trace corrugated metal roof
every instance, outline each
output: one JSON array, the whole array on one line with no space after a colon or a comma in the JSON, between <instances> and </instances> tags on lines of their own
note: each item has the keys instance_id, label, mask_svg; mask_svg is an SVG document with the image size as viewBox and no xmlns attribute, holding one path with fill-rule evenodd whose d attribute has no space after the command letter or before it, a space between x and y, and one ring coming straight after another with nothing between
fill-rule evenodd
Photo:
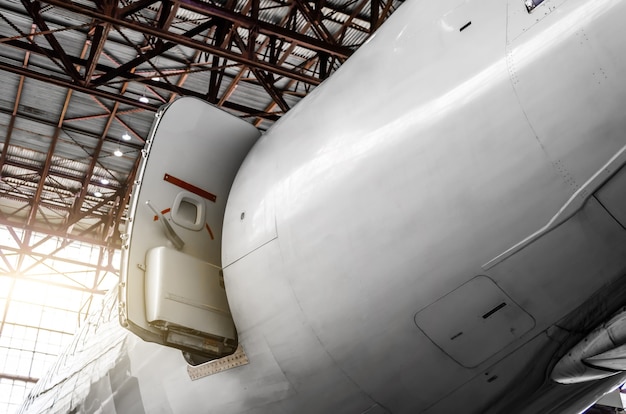
<instances>
[{"instance_id":1,"label":"corrugated metal roof","mask_svg":"<svg viewBox=\"0 0 626 414\"><path fill-rule=\"evenodd\" d=\"M337 53L348 55L369 36L369 1L326 1L321 9L315 2L306 3L317 16L309 16L295 1L259 0L258 23L253 20L251 2L236 0L174 2L178 7L174 16L159 23L160 15L169 13L159 1L124 16L105 16L88 0L43 3L39 13L59 47L40 33L43 29L19 0L0 0L0 70L4 69L0 86L0 146L10 143L3 159L0 197L31 204L41 182L41 199L34 202L70 214L95 208L90 217L108 215L113 209L126 208L106 198L128 196L142 147L153 120L154 109L180 95L192 95L208 99L265 130L284 112L280 105L292 107L320 81L320 59L328 59L329 73L337 68L340 61L333 57ZM92 50L98 46L98 31L106 27L109 35L101 44L101 53L91 59ZM320 33L331 33L348 49L324 40ZM44 229L49 225L39 212L37 226ZM11 116L16 100L19 104L15 120ZM125 1L119 7L137 5L136 1ZM203 24L203 28L192 35L183 36ZM74 205L80 197L84 205L77 210ZM222 43L215 41L220 31L224 35ZM138 99L146 97L150 111ZM41 180L42 170L48 170L47 176ZM90 79L83 79L88 71L93 75ZM191 39L195 46L182 45ZM24 205L25 213L35 207ZM20 74L26 75L20 88ZM401 1L392 0L394 9ZM119 149L123 156L113 155ZM254 47L248 44L254 37Z\"/></svg>"}]
</instances>

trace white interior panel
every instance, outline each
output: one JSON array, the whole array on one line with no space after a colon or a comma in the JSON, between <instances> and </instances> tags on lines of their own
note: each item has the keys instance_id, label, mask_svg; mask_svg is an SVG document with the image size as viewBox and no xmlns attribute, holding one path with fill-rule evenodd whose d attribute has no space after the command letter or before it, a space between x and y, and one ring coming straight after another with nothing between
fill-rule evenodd
<instances>
[{"instance_id":1,"label":"white interior panel","mask_svg":"<svg viewBox=\"0 0 626 414\"><path fill-rule=\"evenodd\" d=\"M219 270L212 265L187 254L165 247L156 247L148 251L146 258L146 312L148 322L162 321L217 336L234 339L236 335L235 330Z\"/></svg>"}]
</instances>

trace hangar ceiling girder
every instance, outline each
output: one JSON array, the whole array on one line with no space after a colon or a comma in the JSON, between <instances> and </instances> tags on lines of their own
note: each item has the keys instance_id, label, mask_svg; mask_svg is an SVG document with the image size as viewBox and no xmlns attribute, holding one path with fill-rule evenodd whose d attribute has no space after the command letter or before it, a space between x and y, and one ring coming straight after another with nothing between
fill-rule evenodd
<instances>
[{"instance_id":1,"label":"hangar ceiling girder","mask_svg":"<svg viewBox=\"0 0 626 414\"><path fill-rule=\"evenodd\" d=\"M105 26L112 25L121 33L120 28L129 29L157 39L150 48L163 48L164 40L177 45L181 45L230 60L237 63L279 74L286 77L291 77L306 83L319 84L321 80L317 77L301 73L295 68L288 68L274 64L268 60L260 59L249 53L252 43L245 50L234 50L230 44L224 46L211 42L207 42L194 38L198 33L194 30L178 33L172 31L165 27L153 26L149 20L141 16L142 9L137 10L131 15L125 18L117 16L118 8L112 9L109 15L106 9L101 10L59 0L47 0L46 3L93 19L93 28L97 27L104 22ZM207 19L212 19L213 25L217 25L218 19L227 19L238 28L247 28L249 37L257 31L272 36L279 36L300 46L315 51L319 50L345 58L351 54L351 50L347 48L336 48L325 45L323 41L283 29L278 26L273 27L269 30L263 30L268 25L260 21L255 25L253 19L218 7L211 7L207 4L190 0L186 0L181 6L185 9L204 15ZM63 66L69 65L73 67L73 61L68 54L57 46L57 40L50 42L52 49L45 53L62 62ZM88 79L80 75L74 69L64 74L78 83L100 85L109 80L106 75L101 79ZM48 26L40 27L41 31L47 39L56 39L54 33L48 33ZM29 10L31 15L39 16L32 6ZM95 66L85 61L84 67ZM39 4L37 0L32 4ZM161 54L152 52L156 56Z\"/></svg>"},{"instance_id":2,"label":"hangar ceiling girder","mask_svg":"<svg viewBox=\"0 0 626 414\"><path fill-rule=\"evenodd\" d=\"M0 69L20 77L0 159L6 189L0 189L0 196L18 204L2 211L1 222L37 231L119 246L119 225L123 217L146 132L132 126L130 115L147 117L161 105L183 95L205 99L249 120L262 129L270 125L338 67L353 51L394 9L394 1L360 0L338 5L323 1L308 2L304 1L257 0L214 2L187 0L96 1L92 3L75 3L62 0L22 0L3 5L0 17L7 24L0 28L0 52L5 48L21 51L24 59L17 65L6 59L0 60ZM65 98L55 118L42 119L19 111L26 78L65 89ZM39 163L10 155L11 139L21 118L53 127L45 154ZM59 137L77 135L95 139L93 146L84 148L84 167L78 174L59 168L55 159ZM125 170L109 172L118 179L105 186L95 171L106 167L101 157L111 157L104 147L116 142L128 164ZM89 95L96 110L68 114L73 92ZM260 106L251 97L237 98L238 90L256 87L266 95ZM122 128L133 138L133 142L121 142L111 131L114 126ZM99 132L79 125L104 120ZM81 41L81 48L68 47L68 35ZM93 197L95 185L107 191L100 197ZM200 88L194 79L202 74L208 74ZM5 171L4 165L13 167L21 172ZM30 20L29 30L25 29L24 20ZM146 97L149 102L139 101L139 97ZM0 114L9 110L0 107Z\"/></svg>"},{"instance_id":3,"label":"hangar ceiling girder","mask_svg":"<svg viewBox=\"0 0 626 414\"><path fill-rule=\"evenodd\" d=\"M3 316L0 322L0 335L4 325L12 297L12 289L17 281L25 281L77 291L86 294L82 305L78 313L79 318L86 316L88 312L94 297L105 293L110 286L102 286L106 278L113 276L116 280L118 271L117 265L113 263L115 255L115 249L105 246L91 247L97 251L89 259L78 259L72 258L72 254L65 251L78 241L58 237L53 235L45 235L26 230L0 225L3 234L11 234L11 239L0 242L0 276L11 279L12 281L4 303ZM106 284L110 285L112 281L107 279Z\"/></svg>"},{"instance_id":4,"label":"hangar ceiling girder","mask_svg":"<svg viewBox=\"0 0 626 414\"><path fill-rule=\"evenodd\" d=\"M209 20L183 33L176 33L165 27L155 27L141 21L141 9L136 4L151 5L156 2L132 3L125 9L114 7L107 3L98 9L58 0L51 0L46 3L92 18L91 23L51 30L41 16L41 2L24 0L25 8L40 29L32 36L44 36L51 47L45 47L31 40L27 42L18 38L27 36L22 31L16 36L2 38L2 43L18 48L47 56L59 67L66 68L63 72L45 74L37 79L96 94L108 98L114 98L111 94L98 91L98 87L117 78L130 79L153 88L187 95L192 94L217 101L215 82L211 83L211 90L204 94L197 91L185 90L168 81L168 75L152 64L163 81L153 81L147 77L131 73L130 69L161 55L171 48L181 44L213 56L211 71L221 70L214 65L220 58L227 59L234 65L242 65L262 72L261 79L255 81L267 85L266 79L274 74L294 79L305 84L317 85L330 74L329 61L340 62L352 53L352 49L337 45L337 40L328 41L338 36L330 34L318 17L314 19L310 6L302 1L286 6L295 11L298 5L309 23L303 30L313 27L325 41L258 20L239 13L205 3L186 0L182 5L183 9L202 13ZM97 63L98 58L103 52L107 41L106 37L112 26L124 37L123 28L131 29L155 39L146 51L139 50L136 58L122 63L116 68ZM85 59L74 56L63 50L55 36L55 32L80 29L87 33L91 44L89 57ZM289 56L295 45L319 52L315 57L322 69L310 75L310 65L285 67L285 57ZM228 42L219 42L224 36L214 36L212 43L193 38L205 30L224 31L225 26L229 31ZM38 76L36 71L3 64L2 69L32 77ZM244 114L257 113L263 116L262 111L255 111L242 105L231 105L231 109ZM341 37L355 18L352 14L343 24L337 34ZM267 35L266 41L255 51L254 46L257 34ZM275 50L283 49L286 41L291 43L291 47L278 63L279 54ZM271 83L272 97L279 97L282 93L276 85ZM191 71L199 62L186 62L187 66L178 71ZM238 32L242 28L247 29L248 43L244 42ZM165 16L161 11L171 3L165 1L158 10L157 16ZM298 14L290 11L285 18L294 21ZM238 48L233 48L232 34L237 34ZM165 23L170 24L175 13L170 12ZM370 0L362 0L357 8L361 8ZM81 75L75 67L84 68L85 75ZM135 105L147 109L157 109L146 105ZM280 105L285 109L285 104L278 99ZM256 2L251 0L247 3L252 5ZM254 7L244 7L244 11ZM134 102L125 100L129 105ZM120 100L124 95L118 94ZM228 100L222 103L228 105Z\"/></svg>"}]
</instances>

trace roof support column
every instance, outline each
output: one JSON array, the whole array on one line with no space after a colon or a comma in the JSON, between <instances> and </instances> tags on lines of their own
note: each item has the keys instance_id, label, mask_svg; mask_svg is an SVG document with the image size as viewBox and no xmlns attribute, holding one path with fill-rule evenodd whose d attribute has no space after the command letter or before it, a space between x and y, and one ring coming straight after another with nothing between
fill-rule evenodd
<instances>
[{"instance_id":1,"label":"roof support column","mask_svg":"<svg viewBox=\"0 0 626 414\"><path fill-rule=\"evenodd\" d=\"M7 134L5 138L3 147L2 151L0 155L0 173L6 160L7 154L11 139L15 123L23 89L25 80L25 76L20 76L19 82L13 109L7 130ZM24 68L28 67L28 62L30 58L30 52L26 50L22 66ZM31 27L31 35L28 39L32 41L32 34L36 31L36 26L33 24Z\"/></svg>"},{"instance_id":2,"label":"roof support column","mask_svg":"<svg viewBox=\"0 0 626 414\"><path fill-rule=\"evenodd\" d=\"M26 225L31 226L34 224L41 197L45 184L46 178L50 168L55 148L62 130L62 126L73 91L72 89L69 89L66 96L56 129L52 137L50 145L43 168L40 174L40 179L34 196L32 201L31 210L28 217Z\"/></svg>"}]
</instances>

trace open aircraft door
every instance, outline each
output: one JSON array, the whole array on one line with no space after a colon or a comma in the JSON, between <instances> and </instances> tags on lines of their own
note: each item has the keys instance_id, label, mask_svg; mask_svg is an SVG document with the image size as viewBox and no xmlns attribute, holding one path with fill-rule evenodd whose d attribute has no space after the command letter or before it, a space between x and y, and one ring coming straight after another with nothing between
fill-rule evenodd
<instances>
[{"instance_id":1,"label":"open aircraft door","mask_svg":"<svg viewBox=\"0 0 626 414\"><path fill-rule=\"evenodd\" d=\"M221 241L223 217L230 188L237 172L246 155L261 133L253 126L198 99L185 97L161 108L157 115L143 153L143 160L133 189L127 232L123 236L123 247L120 292L120 321L122 325L145 340L173 347L207 358L218 358L234 352L237 346L237 335L228 304L221 268Z\"/></svg>"}]
</instances>

